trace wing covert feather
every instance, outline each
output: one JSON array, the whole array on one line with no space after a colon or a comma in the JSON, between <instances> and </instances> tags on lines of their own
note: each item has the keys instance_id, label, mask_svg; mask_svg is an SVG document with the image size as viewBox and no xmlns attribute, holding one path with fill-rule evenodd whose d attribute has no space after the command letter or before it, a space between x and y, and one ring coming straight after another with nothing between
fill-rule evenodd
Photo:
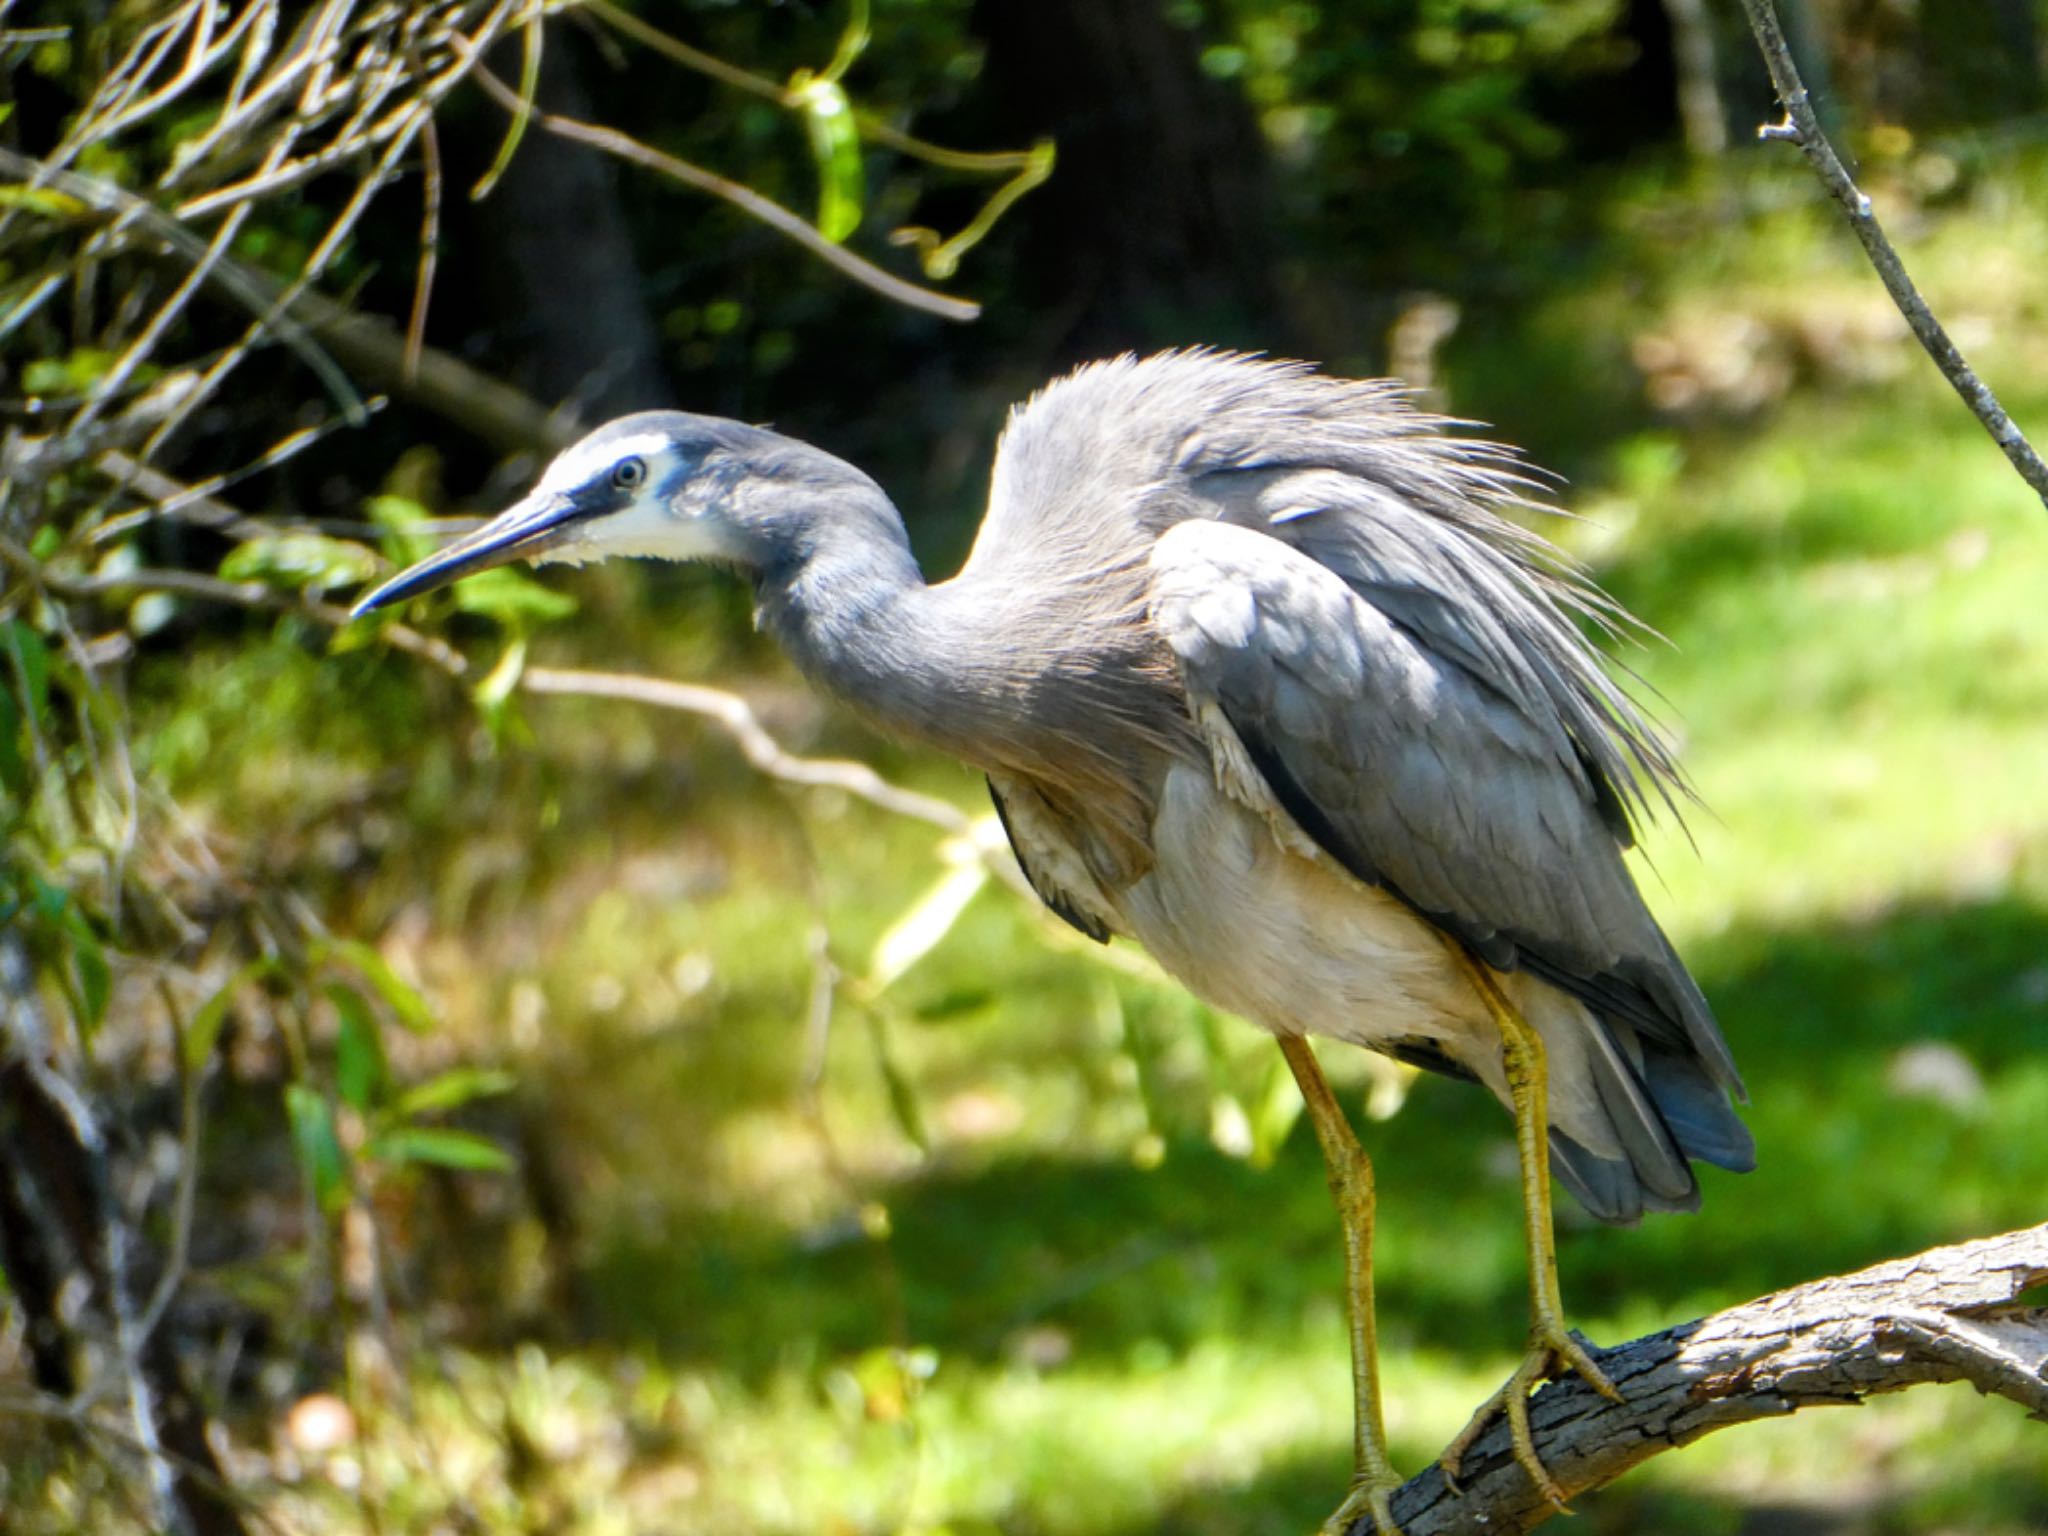
<instances>
[{"instance_id":1,"label":"wing covert feather","mask_svg":"<svg viewBox=\"0 0 2048 1536\"><path fill-rule=\"evenodd\" d=\"M1220 522L1188 521L1167 530L1152 552L1151 618L1180 665L1193 708L1218 708L1276 799L1311 838L1356 875L1393 893L1500 969L1525 969L1654 1038L1696 1051L1715 1080L1739 1093L1739 1076L1701 995L1647 910L1622 860L1612 791L1537 697L1525 705L1468 669L1455 646L1445 655L1309 554L1264 532Z\"/></svg>"}]
</instances>

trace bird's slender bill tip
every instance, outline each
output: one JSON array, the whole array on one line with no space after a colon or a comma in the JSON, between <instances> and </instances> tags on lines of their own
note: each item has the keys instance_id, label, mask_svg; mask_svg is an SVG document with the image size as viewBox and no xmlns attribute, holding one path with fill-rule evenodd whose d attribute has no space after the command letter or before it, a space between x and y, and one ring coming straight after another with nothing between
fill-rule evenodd
<instances>
[{"instance_id":1,"label":"bird's slender bill tip","mask_svg":"<svg viewBox=\"0 0 2048 1536\"><path fill-rule=\"evenodd\" d=\"M358 599L348 612L351 620L489 569L542 553L559 541L560 529L576 513L573 505L560 497L530 497L472 532L392 576Z\"/></svg>"}]
</instances>

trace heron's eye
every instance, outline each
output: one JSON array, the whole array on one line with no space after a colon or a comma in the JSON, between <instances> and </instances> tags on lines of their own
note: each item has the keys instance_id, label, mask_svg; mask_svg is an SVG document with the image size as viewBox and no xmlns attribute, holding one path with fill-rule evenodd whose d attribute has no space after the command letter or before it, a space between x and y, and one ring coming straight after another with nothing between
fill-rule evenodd
<instances>
[{"instance_id":1,"label":"heron's eye","mask_svg":"<svg viewBox=\"0 0 2048 1536\"><path fill-rule=\"evenodd\" d=\"M632 491L637 489L646 481L647 471L644 461L636 456L623 460L614 467L611 478L614 488L623 491Z\"/></svg>"}]
</instances>

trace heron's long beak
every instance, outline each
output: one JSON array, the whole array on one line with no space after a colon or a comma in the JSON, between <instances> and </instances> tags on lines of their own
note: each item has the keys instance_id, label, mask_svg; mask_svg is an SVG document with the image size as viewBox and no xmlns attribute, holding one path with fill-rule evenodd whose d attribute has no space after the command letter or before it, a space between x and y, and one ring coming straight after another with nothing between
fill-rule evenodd
<instances>
[{"instance_id":1,"label":"heron's long beak","mask_svg":"<svg viewBox=\"0 0 2048 1536\"><path fill-rule=\"evenodd\" d=\"M488 569L543 553L560 541L563 526L581 517L583 510L569 498L554 493L539 493L529 496L473 532L397 574L361 598L350 611L353 618Z\"/></svg>"}]
</instances>

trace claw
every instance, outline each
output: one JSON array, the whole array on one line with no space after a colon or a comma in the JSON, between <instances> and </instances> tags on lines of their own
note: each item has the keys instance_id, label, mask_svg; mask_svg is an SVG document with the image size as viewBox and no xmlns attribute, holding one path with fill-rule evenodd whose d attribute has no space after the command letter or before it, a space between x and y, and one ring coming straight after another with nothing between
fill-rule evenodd
<instances>
[{"instance_id":1,"label":"claw","mask_svg":"<svg viewBox=\"0 0 2048 1536\"><path fill-rule=\"evenodd\" d=\"M1375 1536L1402 1536L1401 1529L1391 1513L1391 1495L1402 1483L1401 1477L1388 1466L1377 1471L1356 1473L1347 1497L1320 1528L1319 1536L1346 1536L1354 1522L1369 1516Z\"/></svg>"},{"instance_id":2,"label":"claw","mask_svg":"<svg viewBox=\"0 0 2048 1536\"><path fill-rule=\"evenodd\" d=\"M1455 1489L1463 1457L1498 1415L1507 1418L1514 1457L1539 1492L1561 1513L1569 1513L1563 1493L1536 1453L1528 1410L1528 1397L1545 1379L1555 1379L1569 1369L1609 1400L1622 1402L1622 1394L1579 1341L1558 1322L1545 1320L1532 1326L1528 1351L1502 1388L1484 1402L1439 1458L1446 1481Z\"/></svg>"}]
</instances>

